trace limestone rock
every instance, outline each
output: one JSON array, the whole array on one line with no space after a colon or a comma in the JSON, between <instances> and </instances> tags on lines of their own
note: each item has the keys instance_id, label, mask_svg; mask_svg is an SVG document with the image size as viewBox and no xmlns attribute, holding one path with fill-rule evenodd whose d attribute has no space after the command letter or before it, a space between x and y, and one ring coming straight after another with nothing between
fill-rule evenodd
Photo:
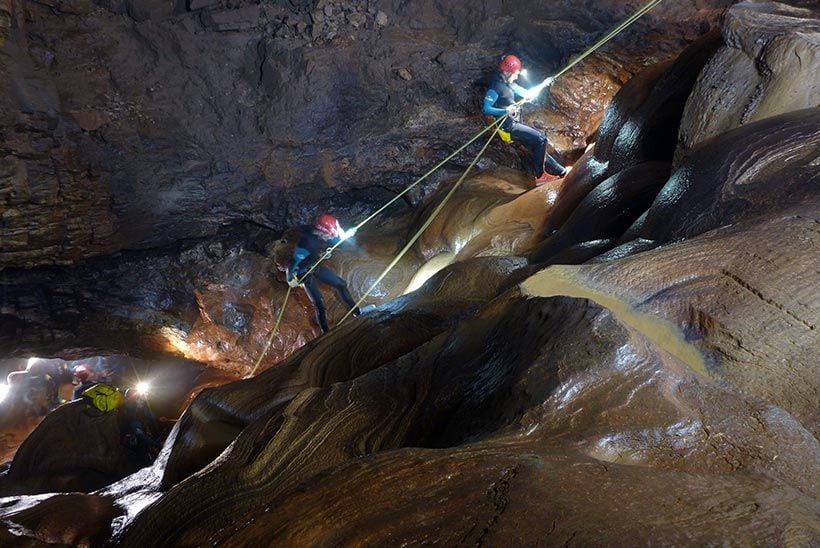
<instances>
[{"instance_id":1,"label":"limestone rock","mask_svg":"<svg viewBox=\"0 0 820 548\"><path fill-rule=\"evenodd\" d=\"M721 134L701 144L672 175L652 204L641 232L641 237L660 242L666 242L693 236L726 225L766 213L772 213L798 203L813 203L820 194L820 173L817 168L817 151L820 146L820 107L774 116Z\"/></svg>"},{"instance_id":2,"label":"limestone rock","mask_svg":"<svg viewBox=\"0 0 820 548\"><path fill-rule=\"evenodd\" d=\"M676 147L678 128L686 100L699 73L719 45L718 35L710 35L689 47L673 62L652 67L629 82L618 92L604 113L597 140L590 159L579 161L581 169L574 170L565 179L547 229L548 234L558 230L586 195L602 181L624 169L649 161L671 161Z\"/></svg>"},{"instance_id":3,"label":"limestone rock","mask_svg":"<svg viewBox=\"0 0 820 548\"><path fill-rule=\"evenodd\" d=\"M723 26L725 44L706 67L688 102L681 127L680 143L676 155L676 163L680 163L698 144L725 131L775 115L820 106L820 81L816 76L820 71L820 21L816 9L766 1L745 1L735 4L727 13Z\"/></svg>"},{"instance_id":4,"label":"limestone rock","mask_svg":"<svg viewBox=\"0 0 820 548\"><path fill-rule=\"evenodd\" d=\"M93 491L122 478L133 471L129 466L127 454L120 442L120 428L117 422L117 413L113 412L94 417L85 413L86 404L78 401L64 405L50 413L35 431L20 447L9 471L0 486L0 493L5 495L25 493Z\"/></svg>"},{"instance_id":5,"label":"limestone rock","mask_svg":"<svg viewBox=\"0 0 820 548\"><path fill-rule=\"evenodd\" d=\"M232 31L253 29L258 25L261 8L257 5L242 8L229 10L212 10L203 13L203 22L206 26L210 26L219 31Z\"/></svg>"},{"instance_id":6,"label":"limestone rock","mask_svg":"<svg viewBox=\"0 0 820 548\"><path fill-rule=\"evenodd\" d=\"M121 546L172 545L555 544L816 544L819 461L817 392L818 252L817 107L777 114L721 133L698 144L667 177L682 106L709 48L648 72L625 88L605 117L597 145L581 158L569 178L579 185L554 205L556 186L535 187L519 173L497 168L473 174L373 298L375 308L314 340L306 303L300 296L260 375L201 391L171 433L156 464L94 493L8 497L0 505L0 541L7 543L113 543ZM302 38L311 48L258 42L241 51L257 85L283 102L275 116L309 115L303 126L274 125L289 132L288 153L308 148L321 166L314 184L324 192L356 192L350 178L391 170L402 175L409 157L436 160L452 139L448 100L471 102L480 91L458 84L482 77L465 68L448 98L427 97L463 53L480 58L471 38L504 28L548 58L585 41L578 30L556 22L570 2L550 5L551 18L537 19L537 5L505 19L474 16L476 4L409 2L378 29L380 39L414 55L369 67L344 65L342 82L322 69L360 50L338 30L358 3L321 0L277 16L283 37L314 15ZM5 269L0 339L5 354L51 349L65 353L105 347L112 334L129 334L137 352L189 353L231 372L245 371L263 345L284 290L280 273L290 254L287 239L268 227L221 227L219 235L158 250L130 251L68 268ZM251 216L262 225L270 220L253 205L273 195L231 183L231 177L264 157L263 172L288 192L301 193L306 166L214 139L228 154L199 157L202 141L193 139L178 184L132 185L164 196L162 216L130 225L127 242L156 244L138 231L174 227L173 237L201 229L199 221ZM65 125L65 116L31 115L24 135L9 130L0 166L3 188L29 192L50 204L56 194L47 158L77 175L99 166L69 162L64 131L93 151L95 136L122 138L117 118L93 131ZM420 190L413 200L432 199L417 210L358 233L356 248L336 251L332 263L357 291L369 286L448 188ZM333 127L352 95L293 97L284 90L354 87L364 80L382 84L365 102L380 116L369 129ZM585 66L603 78L626 79L640 63L620 52ZM129 143L150 153L172 131L149 116ZM11 468L54 471L55 453L38 454L41 443L23 448ZM512 256L539 247L549 261L594 263L543 267ZM307 218L320 207L302 208L277 200L276 219ZM626 6L604 1L591 12L602 26ZM230 104L254 109L253 92L238 80ZM26 205L10 197L4 219L19 229ZM343 135L379 152L372 155L327 143ZM244 44L243 31L215 34L208 30L207 39ZM186 101L197 102L212 88L195 80ZM562 219L551 239L540 241L559 205ZM147 103L116 103L137 121ZM34 266L42 249L21 243L19 250ZM78 446L67 444L62 459L81 464ZM674 26L676 35L692 38L691 19ZM62 94L73 112L97 109ZM449 54L438 51L443 37L462 44ZM25 105L50 99L28 89ZM15 241L44 236L15 228ZM396 80L399 65L412 72L414 80ZM46 442L46 421L29 439ZM136 25L155 39L153 19ZM422 144L417 136L431 128L441 130ZM665 9L677 14L691 5L682 1ZM371 58L387 53L370 40ZM355 219L356 208L330 210ZM367 4L367 23L375 23L376 9ZM160 155L146 165L168 167ZM584 132L568 128L572 144ZM419 289L398 297L413 280ZM198 185L208 179L214 199ZM484 160L489 167L508 147ZM669 44L657 35L643 43ZM657 50L674 58L675 46Z\"/></svg>"}]
</instances>

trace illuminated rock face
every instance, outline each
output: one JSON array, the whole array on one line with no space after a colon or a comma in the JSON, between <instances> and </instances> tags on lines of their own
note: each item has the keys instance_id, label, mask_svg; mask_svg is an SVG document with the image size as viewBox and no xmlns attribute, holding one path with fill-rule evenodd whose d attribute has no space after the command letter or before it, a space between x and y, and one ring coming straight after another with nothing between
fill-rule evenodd
<instances>
[{"instance_id":1,"label":"illuminated rock face","mask_svg":"<svg viewBox=\"0 0 820 548\"><path fill-rule=\"evenodd\" d=\"M724 26L725 43L710 62L693 91L684 114L679 146L675 154L678 163L698 144L709 138L742 125L780 114L818 106L820 102L820 86L815 78L804 76L820 72L820 45L820 23L817 19L817 7L810 2L774 5L757 2L741 2L728 12ZM707 105L709 116L704 116L703 107Z\"/></svg>"},{"instance_id":2,"label":"illuminated rock face","mask_svg":"<svg viewBox=\"0 0 820 548\"><path fill-rule=\"evenodd\" d=\"M817 544L820 464L817 361L820 294L817 290L819 109L790 110L721 129L679 157L669 147L660 161L620 145L617 138L631 114L657 104L652 91L675 62L652 70L616 98L595 150L584 156L554 202L555 186L532 189L527 179L492 169L470 178L441 218L428 228L376 300L381 306L306 344L280 364L265 363L259 376L203 391L176 425L155 465L94 493L11 498L0 501L1 539L72 543L113 541L122 546L222 544L229 546L428 543L603 544ZM264 304L284 289L258 280L276 278L289 253L285 247L262 237L254 250L197 263L210 265L198 288L189 331L180 330L180 352L214 352L214 341L225 340L226 369L241 372L262 341L259 330L273 322L273 305ZM361 249L334 253L333 263L359 293L378 269L367 261L387 262L403 238L420 226L430 204L404 229L389 225L361 236ZM706 95L688 71L688 104L674 133L687 136L693 97L702 113L722 100L721 90ZM775 4L743 2L729 12L724 36L744 36L734 22L785 10ZM445 266L415 292L387 301L410 283L419 264ZM287 320L289 333L312 337L306 309ZM722 50L703 62L698 82L708 79ZM564 215L554 235L542 237L560 206ZM613 172L606 171L617 156L624 164ZM287 341L274 354L288 354Z\"/></svg>"}]
</instances>

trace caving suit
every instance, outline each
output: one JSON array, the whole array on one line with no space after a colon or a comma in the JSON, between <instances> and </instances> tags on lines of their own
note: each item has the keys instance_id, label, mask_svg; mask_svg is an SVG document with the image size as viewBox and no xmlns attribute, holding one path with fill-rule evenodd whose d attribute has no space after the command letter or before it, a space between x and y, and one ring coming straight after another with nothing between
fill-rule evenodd
<instances>
[{"instance_id":1,"label":"caving suit","mask_svg":"<svg viewBox=\"0 0 820 548\"><path fill-rule=\"evenodd\" d=\"M547 141L545 135L541 132L520 122L517 115L514 120L510 115L501 125L502 130L508 132L513 140L523 143L531 153L533 161L532 170L537 178L545 171L553 175L563 175L565 171L564 167L547 153ZM506 107L516 102L516 96L523 97L527 95L527 90L514 82L510 83L506 82L501 72L497 72L490 84L484 96L483 109L484 114L496 117L500 117L506 114Z\"/></svg>"},{"instance_id":2,"label":"caving suit","mask_svg":"<svg viewBox=\"0 0 820 548\"><path fill-rule=\"evenodd\" d=\"M321 282L334 288L339 296L348 308L354 308L355 302L350 293L344 280L328 267L321 265L316 268L302 280L302 277L319 259L326 248L336 244L341 240L337 237L326 240L317 235L310 225L299 226L300 236L289 267L287 276L295 275L300 279L316 311L318 322L324 333L329 330L325 305L318 283ZM358 309L354 309L353 315L358 315Z\"/></svg>"},{"instance_id":3,"label":"caving suit","mask_svg":"<svg viewBox=\"0 0 820 548\"><path fill-rule=\"evenodd\" d=\"M162 446L158 440L159 428L155 417L146 402L127 401L119 409L119 418L122 435L122 443L128 451L130 461L134 468L139 469L148 466L154 461Z\"/></svg>"}]
</instances>

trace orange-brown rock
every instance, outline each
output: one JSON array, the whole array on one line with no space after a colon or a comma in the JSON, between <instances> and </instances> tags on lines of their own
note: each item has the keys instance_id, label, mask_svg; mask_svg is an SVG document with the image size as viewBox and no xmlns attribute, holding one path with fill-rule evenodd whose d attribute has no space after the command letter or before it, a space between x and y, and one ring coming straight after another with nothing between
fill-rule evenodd
<instances>
[{"instance_id":1,"label":"orange-brown rock","mask_svg":"<svg viewBox=\"0 0 820 548\"><path fill-rule=\"evenodd\" d=\"M369 212L452 152L454 147L484 124L478 114L483 84L502 53L514 49L540 78L554 72L635 10L634 3L621 0L546 3L524 0L513 7L489 1L475 6L420 0L409 7L376 9L363 0L349 1L328 11L307 2L222 5L216 2L103 1L4 2L0 3L0 261L3 267L67 264L125 249L143 249L216 234L228 223L254 222L282 231L312 215L320 202L338 211ZM713 25L728 0L689 0L662 5L576 69L565 83L558 81L551 110L542 104L532 110L533 124L547 127L559 152L578 155L607 101L620 85L645 65L671 57ZM506 166L512 158L505 146L491 155ZM450 166L465 168L471 155L459 154Z\"/></svg>"},{"instance_id":2,"label":"orange-brown rock","mask_svg":"<svg viewBox=\"0 0 820 548\"><path fill-rule=\"evenodd\" d=\"M501 168L473 173L374 298L378 307L316 339L305 308L287 316L286 327L304 338L282 338L258 376L201 391L174 428L155 464L91 494L16 496L0 500L0 540L18 543L109 543L121 546L169 545L512 544L814 545L820 541L817 355L820 351L817 277L820 198L815 157L820 133L818 109L791 110L739 125L696 144L666 177L677 137L694 129L680 111L714 43L706 43L629 85L604 118L607 129L567 179L582 183L553 209L554 186L537 187ZM70 270L86 300L116 288L115 315L156 328L161 310L179 346L231 371L244 371L274 321L275 298L285 290L278 277L291 252L268 231L246 229L244 242L225 237L218 249L202 242L161 255L124 258L116 285L108 268ZM446 187L415 215L357 235L359 247L336 250L332 263L360 292L416 231ZM471 48L456 46L435 57L425 44L416 62L390 68L419 107L407 113L407 130L438 128L441 142L447 139L441 104L428 94L438 81L424 78L430 60L451 71L471 55ZM56 323L74 335L75 327L43 312L37 287L53 284L55 274L39 271L11 292L4 310L12 310L15 344L38 344L35 334ZM515 39L537 45L541 59L559 57L550 40L563 40L571 51L579 29L561 36L561 15L570 5L557 3L549 24L524 24L524 7L505 24L516 24ZM388 43L434 43L441 29L430 29L424 3L408 5L398 18L418 25L389 28L395 13L369 14ZM375 156L364 153L349 163L322 149L321 188L348 189L350 172L374 165ZM326 1L309 34L317 51L301 57L323 83L321 44L333 42L335 3ZM243 31L257 9L211 11L206 1L185 8L207 11L200 20L222 30ZM488 20L463 17L477 8L454 5L445 11L461 37L479 34ZM636 60L600 54L578 69L602 66L626 80ZM399 171L416 144L394 141L383 165ZM586 13L593 27L621 15L617 2L604 2ZM304 85L307 75L266 72L270 89ZM335 119L340 107L318 101L310 122ZM517 255L537 250L553 261L585 264L531 265ZM569 126L561 138L580 148L586 130ZM770 14L773 4L742 2L737 9ZM274 159L291 186L301 170ZM555 236L540 243L551 217L560 215ZM704 94L701 113L720 103L719 96ZM723 37L743 37L741 26L727 25ZM60 294L59 311L82 300ZM134 21L149 21L152 13L132 8ZM440 142L427 147L424 158L435 159ZM665 8L676 14L692 6L684 2ZM352 38L340 38L334 45L354 49ZM396 296L435 272L418 290ZM643 44L667 43L660 36L646 36ZM678 36L692 23L681 18ZM736 11L726 21L747 21ZM31 437L46 440L43 426ZM368 137L375 150L382 136ZM27 302L22 286L36 296Z\"/></svg>"},{"instance_id":3,"label":"orange-brown rock","mask_svg":"<svg viewBox=\"0 0 820 548\"><path fill-rule=\"evenodd\" d=\"M176 486L137 518L121 540L124 546L141 545L159 528L175 543L334 542L394 537L405 541L459 538L535 539L548 533L614 542L635 538L634 525L652 516L655 530L666 539L690 538L694 531L679 520L682 507L696 516L709 510L694 534L700 538L816 538L817 530L800 513L813 513L818 444L801 423L773 404L743 395L745 386L722 387L709 365L712 355L702 346L689 343L695 330L707 340L714 335L707 325L689 325L685 339L674 317L643 316L645 299L631 297L629 284L643 279L640 275L612 278L621 284L600 291L601 273L642 261L640 256L606 265L545 269L485 307L479 313L408 354L355 377L301 393L285 407L273 408L249 424L225 453L200 474ZM711 236L739 255L722 254L737 269L756 268L741 256L774 248L758 227L747 224ZM743 307L743 301L706 296L703 301L743 317L746 324L768 323L767 310ZM595 521L606 506L590 505L587 491L605 489L604 502L632 492L617 518ZM654 251L653 263L679 273L677 248ZM710 277L710 263L690 265L688 276ZM796 233L811 234L811 221L785 221ZM768 383L797 396L802 387L769 378ZM776 277L761 279L759 291L768 293L782 282ZM682 244L691 251L714 244L704 237ZM803 359L783 341L787 360ZM275 379L267 372L266 381L287 387L291 382ZM316 519L315 515L342 513L340 519ZM743 338L743 327L735 323L729 330ZM327 337L351 338L350 332L335 332ZM813 341L813 331L793 324ZM551 508L564 508L560 521ZM170 514L165 505L186 510ZM242 392L263 391L248 385Z\"/></svg>"}]
</instances>

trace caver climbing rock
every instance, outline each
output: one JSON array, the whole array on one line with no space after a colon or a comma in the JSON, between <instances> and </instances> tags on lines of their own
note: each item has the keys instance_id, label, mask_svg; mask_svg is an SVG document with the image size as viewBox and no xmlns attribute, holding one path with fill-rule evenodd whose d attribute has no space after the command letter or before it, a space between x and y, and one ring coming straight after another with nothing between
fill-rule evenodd
<instances>
[{"instance_id":1,"label":"caver climbing rock","mask_svg":"<svg viewBox=\"0 0 820 548\"><path fill-rule=\"evenodd\" d=\"M344 280L328 267L319 265L311 271L311 267L329 256L323 252L331 245L335 245L352 236L356 230L344 231L336 218L329 214L322 214L317 217L312 225L299 226L300 236L286 275L288 284L292 287L302 284L316 311L318 323L324 333L329 330L325 305L317 282L321 282L334 288L349 309L354 309L353 314L357 316L359 312Z\"/></svg>"},{"instance_id":2,"label":"caver climbing rock","mask_svg":"<svg viewBox=\"0 0 820 548\"><path fill-rule=\"evenodd\" d=\"M73 399L78 399L82 398L84 392L92 387L96 384L91 371L86 365L80 364L73 369L74 380Z\"/></svg>"},{"instance_id":3,"label":"caver climbing rock","mask_svg":"<svg viewBox=\"0 0 820 548\"><path fill-rule=\"evenodd\" d=\"M142 468L150 465L156 458L162 446L159 440L159 425L147 402L146 394L136 389L132 388L125 391L125 400L119 410L119 421L122 434L121 442L128 452L130 461L134 469Z\"/></svg>"},{"instance_id":4,"label":"caver climbing rock","mask_svg":"<svg viewBox=\"0 0 820 548\"><path fill-rule=\"evenodd\" d=\"M522 61L516 55L505 55L499 65L499 69L488 86L483 102L483 112L488 115L498 117L506 116L502 123L499 133L506 142L520 142L528 148L532 156L532 167L536 184L542 184L563 177L569 171L547 153L547 137L540 131L521 122L520 105L516 97L528 100L535 98L541 91L552 83L552 79L548 78L535 87L527 89L515 83L522 70Z\"/></svg>"}]
</instances>

